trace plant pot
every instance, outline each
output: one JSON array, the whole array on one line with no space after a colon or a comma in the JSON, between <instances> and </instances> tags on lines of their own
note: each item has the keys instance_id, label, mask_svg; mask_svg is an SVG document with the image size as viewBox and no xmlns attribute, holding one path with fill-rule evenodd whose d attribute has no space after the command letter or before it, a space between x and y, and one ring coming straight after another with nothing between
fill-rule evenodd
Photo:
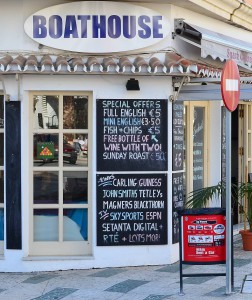
<instances>
[{"instance_id":1,"label":"plant pot","mask_svg":"<svg viewBox=\"0 0 252 300\"><path fill-rule=\"evenodd\" d=\"M243 243L243 250L248 251L252 251L252 232L248 230L240 230L239 233L241 234Z\"/></svg>"}]
</instances>

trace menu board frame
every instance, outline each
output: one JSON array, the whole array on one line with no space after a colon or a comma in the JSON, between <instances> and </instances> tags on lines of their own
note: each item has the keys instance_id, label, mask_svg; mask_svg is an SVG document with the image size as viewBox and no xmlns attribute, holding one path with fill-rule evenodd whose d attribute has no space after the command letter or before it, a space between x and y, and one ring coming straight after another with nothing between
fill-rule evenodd
<instances>
[{"instance_id":1,"label":"menu board frame","mask_svg":"<svg viewBox=\"0 0 252 300\"><path fill-rule=\"evenodd\" d=\"M97 99L97 171L111 172L138 171L168 171L168 99Z\"/></svg>"},{"instance_id":2,"label":"menu board frame","mask_svg":"<svg viewBox=\"0 0 252 300\"><path fill-rule=\"evenodd\" d=\"M172 161L172 165L173 171L179 171L183 170L184 166L184 105L183 101L176 101L176 102L172 104L172 141L173 147L172 156L173 160Z\"/></svg>"},{"instance_id":3,"label":"menu board frame","mask_svg":"<svg viewBox=\"0 0 252 300\"><path fill-rule=\"evenodd\" d=\"M107 173L105 174L97 174L97 246L117 246L156 245L163 245L168 243L168 208L167 185L167 174L163 173L155 174L119 174Z\"/></svg>"},{"instance_id":4,"label":"menu board frame","mask_svg":"<svg viewBox=\"0 0 252 300\"><path fill-rule=\"evenodd\" d=\"M193 136L193 190L197 190L203 187L204 185L204 180L205 173L204 175L205 153L205 137L206 115L206 111L205 107L198 106L194 106L194 113Z\"/></svg>"},{"instance_id":5,"label":"menu board frame","mask_svg":"<svg viewBox=\"0 0 252 300\"><path fill-rule=\"evenodd\" d=\"M184 172L180 172L176 173L173 173L172 176L172 243L174 244L179 242L179 216L178 211L184 207Z\"/></svg>"}]
</instances>

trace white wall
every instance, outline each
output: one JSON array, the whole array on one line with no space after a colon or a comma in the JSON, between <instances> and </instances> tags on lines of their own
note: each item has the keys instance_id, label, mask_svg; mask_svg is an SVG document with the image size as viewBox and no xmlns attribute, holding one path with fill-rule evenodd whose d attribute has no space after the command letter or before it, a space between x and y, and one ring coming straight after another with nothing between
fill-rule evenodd
<instances>
[{"instance_id":1,"label":"white wall","mask_svg":"<svg viewBox=\"0 0 252 300\"><path fill-rule=\"evenodd\" d=\"M134 76L116 75L57 75L20 75L18 81L15 75L4 76L4 80L6 91L10 96L11 100L21 100L21 116L22 160L21 164L22 170L22 235L23 249L19 251L15 250L5 250L4 259L0 260L0 271L25 271L48 270L83 268L126 266L131 265L153 265L173 263L178 260L178 244L172 246L171 231L168 236L169 245L143 246L96 247L96 197L95 193L96 187L95 179L96 171L94 162L91 172L92 176L92 185L93 213L92 224L93 256L83 259L38 258L27 258L29 251L28 233L29 229L29 159L32 155L26 142L29 135L29 97L29 91L87 91L93 93L93 132L95 133L96 121L95 117L96 99L100 98L159 99L168 99L172 92L172 78L168 76L137 76L141 91L127 91L125 87L127 80ZM37 54L50 49L38 50L38 44L33 41L24 33L23 26L24 22L29 15L45 7L70 1L46 0L20 0L0 1L4 6L4 12L0 19L0 26L6 30L0 30L1 47L0 52L5 53L6 51L31 54L34 50ZM170 18L171 32L173 28L173 18L184 18L186 21L218 31L221 25L224 34L229 34L231 26L175 6L166 5L156 4L149 4L145 6L155 9ZM171 180L171 138L172 134L171 127L172 123L171 116L171 103L168 101L168 144L169 148L168 175L168 216L169 228L172 229L171 198L172 185ZM211 120L212 126L210 136L211 152L210 163L217 164L215 158L220 156L219 150L211 142L216 141L214 132L219 129L215 118ZM169 50L176 46L176 51L186 53L188 44L180 44L170 38L156 46L160 49ZM214 183L219 181L220 172L216 169L211 169L209 176L209 181ZM237 28L232 27L232 33L242 39L246 40L248 34ZM211 113L216 114L219 122L219 101L211 105ZM217 141L219 147L220 139L219 135ZM96 153L95 144L92 153ZM51 53L56 52L52 48ZM96 138L94 134L93 141Z\"/></svg>"},{"instance_id":2,"label":"white wall","mask_svg":"<svg viewBox=\"0 0 252 300\"><path fill-rule=\"evenodd\" d=\"M25 33L23 27L25 20L32 14L40 10L51 6L71 2L66 0L46 0L42 1L38 0L13 0L9 1L5 0L0 0L0 5L4 8L0 20L0 26L4 29L0 31L0 40L2 41L1 45L0 52L6 51L20 53L20 51L30 54L34 51L38 53L50 52L51 53L60 53L62 51L45 47L44 49L40 50L38 48L38 44L29 38ZM137 5L147 7L159 12L169 20L170 20L171 33L174 28L174 18L183 18L187 22L214 31L246 41L250 41L251 39L250 32L241 29L220 21L218 20L214 20L210 18L188 10L183 8L168 4L146 3L134 3ZM179 46L183 47L183 44L173 39L170 33L165 40L150 48L148 50L170 50ZM182 49L175 49L183 53L188 50L180 48ZM187 43L184 43L184 47L188 47ZM140 49L138 53L143 52Z\"/></svg>"},{"instance_id":3,"label":"white wall","mask_svg":"<svg viewBox=\"0 0 252 300\"><path fill-rule=\"evenodd\" d=\"M168 238L169 242L168 245L144 246L96 247L96 197L95 193L96 189L96 172L95 163L93 164L91 172L92 176L92 226L93 256L84 259L66 258L63 261L58 258L44 259L27 257L29 252L29 242L28 238L29 226L29 159L32 154L28 147L29 126L31 126L29 118L29 91L88 91L93 93L93 139L95 142L95 135L96 121L95 117L96 105L96 99L101 98L150 99L168 99L172 92L171 77L161 76L163 77L141 76L136 77L139 81L140 91L127 91L125 86L129 76L97 75L31 75L22 75L19 80L20 88L20 92L18 92L18 82L14 76L4 77L6 89L6 92L11 95L12 100L21 99L22 146L22 236L23 249L21 251L5 250L5 259L0 261L0 271L16 271L55 270L60 269L106 267L169 264L178 260L178 245L172 245L171 232L169 232ZM171 228L171 221L172 217L171 210L171 126L171 102L168 102L168 112L169 116L168 125L169 146L168 203L168 212L169 228ZM92 152L96 153L95 143Z\"/></svg>"}]
</instances>

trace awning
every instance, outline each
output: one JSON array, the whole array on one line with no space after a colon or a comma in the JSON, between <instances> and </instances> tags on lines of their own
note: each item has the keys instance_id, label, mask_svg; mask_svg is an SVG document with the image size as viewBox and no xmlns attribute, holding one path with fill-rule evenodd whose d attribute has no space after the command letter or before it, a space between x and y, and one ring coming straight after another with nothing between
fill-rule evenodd
<instances>
[{"instance_id":1,"label":"awning","mask_svg":"<svg viewBox=\"0 0 252 300\"><path fill-rule=\"evenodd\" d=\"M222 98L220 84L209 84L203 85L200 84L196 85L184 85L181 89L177 100L186 101L202 101L211 100L209 101L216 100L222 100ZM252 101L252 85L250 84L241 84L240 93L240 100L243 101Z\"/></svg>"},{"instance_id":2,"label":"awning","mask_svg":"<svg viewBox=\"0 0 252 300\"><path fill-rule=\"evenodd\" d=\"M250 43L237 39L194 25L184 22L183 19L175 19L174 30L175 28L175 37L178 37L187 42L201 48L201 57L204 58L210 56L214 59L218 58L222 61L229 59L232 59L236 61L238 65L248 70L252 71L252 43Z\"/></svg>"}]
</instances>

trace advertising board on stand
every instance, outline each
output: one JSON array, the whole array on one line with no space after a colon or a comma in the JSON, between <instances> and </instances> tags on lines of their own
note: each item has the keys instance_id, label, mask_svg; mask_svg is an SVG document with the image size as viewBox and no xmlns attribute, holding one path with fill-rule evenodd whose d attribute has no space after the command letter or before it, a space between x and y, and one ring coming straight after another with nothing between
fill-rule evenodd
<instances>
[{"instance_id":1,"label":"advertising board on stand","mask_svg":"<svg viewBox=\"0 0 252 300\"><path fill-rule=\"evenodd\" d=\"M221 263L225 261L225 215L189 215L182 217L183 245L183 253L182 260L185 262L201 262L206 263L210 262Z\"/></svg>"},{"instance_id":2,"label":"advertising board on stand","mask_svg":"<svg viewBox=\"0 0 252 300\"><path fill-rule=\"evenodd\" d=\"M183 264L196 265L225 264L226 262L226 222L225 209L219 208L202 208L200 209L185 209L179 211L180 223L180 247L179 251L180 253L180 294L183 295L183 277L187 277L226 276L226 273L203 273L183 274Z\"/></svg>"}]
</instances>

